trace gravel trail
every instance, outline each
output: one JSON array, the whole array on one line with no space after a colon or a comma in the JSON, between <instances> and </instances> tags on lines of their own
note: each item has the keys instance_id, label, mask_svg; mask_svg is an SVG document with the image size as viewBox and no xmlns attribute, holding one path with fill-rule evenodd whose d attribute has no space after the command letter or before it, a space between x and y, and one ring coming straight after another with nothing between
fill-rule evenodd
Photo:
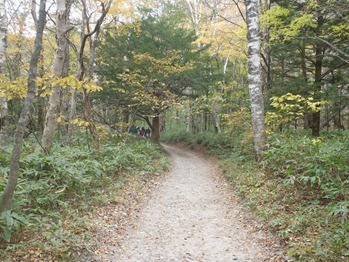
<instances>
[{"instance_id":1,"label":"gravel trail","mask_svg":"<svg viewBox=\"0 0 349 262\"><path fill-rule=\"evenodd\" d=\"M242 209L236 201L232 204L231 191L218 173L216 164L207 157L191 151L168 145L163 145L166 151L170 154L173 163L169 174L161 180L156 192L138 212L132 226L123 233L121 242L114 246L114 250L109 254L102 254L97 261L151 262L156 261L166 262L170 261L181 262L193 261L197 262L234 261L284 261L280 259L271 259L270 249L264 245L265 236L262 230L257 230L241 216Z\"/></svg>"}]
</instances>

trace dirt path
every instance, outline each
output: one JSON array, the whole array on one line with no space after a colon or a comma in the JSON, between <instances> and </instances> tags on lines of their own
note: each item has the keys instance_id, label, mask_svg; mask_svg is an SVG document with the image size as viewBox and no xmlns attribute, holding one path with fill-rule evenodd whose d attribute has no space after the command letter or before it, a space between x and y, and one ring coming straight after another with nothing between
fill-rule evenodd
<instances>
[{"instance_id":1,"label":"dirt path","mask_svg":"<svg viewBox=\"0 0 349 262\"><path fill-rule=\"evenodd\" d=\"M230 196L231 194L221 177L217 173L217 166L206 158L194 152L171 146L164 145L165 149L170 154L174 164L169 174L163 178L154 195L137 214L132 215L137 218L123 234L121 242L113 245L109 242L109 249L113 246L112 252L100 252L98 261L142 261L146 262L159 261L163 262L172 261L203 261L207 262L224 261L284 261L264 244L266 237L262 230L255 230L253 223L246 221L241 213L243 209ZM103 245L99 248L103 249Z\"/></svg>"}]
</instances>

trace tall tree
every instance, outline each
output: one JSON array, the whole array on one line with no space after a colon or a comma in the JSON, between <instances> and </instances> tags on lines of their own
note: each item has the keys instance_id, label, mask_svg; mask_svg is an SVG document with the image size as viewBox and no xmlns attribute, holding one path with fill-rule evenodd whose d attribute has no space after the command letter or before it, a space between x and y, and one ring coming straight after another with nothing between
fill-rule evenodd
<instances>
[{"instance_id":1,"label":"tall tree","mask_svg":"<svg viewBox=\"0 0 349 262\"><path fill-rule=\"evenodd\" d=\"M104 20L109 11L112 4L111 0L104 2L100 1L101 7L101 13L96 21L94 26L92 26L91 16L88 12L87 4L85 0L81 0L83 8L83 23L81 37L81 41L79 49L77 53L78 61L79 66L77 74L77 79L82 82L86 77L92 80L93 78L92 73L93 75L94 60L95 56L96 42L101 31L101 27ZM93 140L93 146L95 149L99 149L99 140L95 124L92 122L91 115L91 108L90 93L87 89L83 89L83 108L84 120L89 123L88 128ZM90 56L89 63L86 68L84 55L85 55L87 40L90 44ZM94 37L94 39L90 38Z\"/></svg>"},{"instance_id":2,"label":"tall tree","mask_svg":"<svg viewBox=\"0 0 349 262\"><path fill-rule=\"evenodd\" d=\"M343 103L343 93L339 91L347 85L347 80L341 76L347 73L349 63L345 55L348 51L348 21L349 7L346 0L311 0L309 1L281 1L271 7L264 20L270 30L270 44L273 53L272 68L272 87L271 92L275 95L279 96L290 92L310 98L320 105L315 108L309 108L304 121L304 127L309 127L314 136L319 136L322 125L320 119L328 126L329 121L324 118L334 119L349 103ZM321 106L326 94L326 99L330 99L326 115L320 112L325 109Z\"/></svg>"},{"instance_id":3,"label":"tall tree","mask_svg":"<svg viewBox=\"0 0 349 262\"><path fill-rule=\"evenodd\" d=\"M65 60L67 57L67 50L68 45L66 36L67 28L66 22L68 18L67 16L68 12L67 5L67 0L57 0L56 23L56 37L57 45L55 53L53 68L53 72L56 78L60 78L63 76ZM54 86L52 93L49 100L49 107L47 111L44 129L42 137L42 144L43 150L47 153L49 153L52 143L53 136L56 129L57 124L57 120L59 115L61 92L61 87L57 85L58 86Z\"/></svg>"},{"instance_id":4,"label":"tall tree","mask_svg":"<svg viewBox=\"0 0 349 262\"><path fill-rule=\"evenodd\" d=\"M5 0L0 0L0 76L4 78L5 79L6 78L5 73L6 51L7 39L7 21L5 7ZM6 145L8 136L8 109L7 100L6 96L2 97L0 95L0 145Z\"/></svg>"},{"instance_id":5,"label":"tall tree","mask_svg":"<svg viewBox=\"0 0 349 262\"><path fill-rule=\"evenodd\" d=\"M23 139L26 126L28 122L30 110L32 106L35 97L36 89L36 83L37 69L40 53L42 48L43 34L45 25L46 17L46 0L41 0L40 3L38 24L36 34L34 48L31 58L30 62L28 78L28 88L26 97L24 103L16 129L14 137L14 143L11 158L9 175L8 176L8 181L1 200L0 209L0 214L5 210L11 210L13 195L17 184L18 178L19 166L19 162L22 149Z\"/></svg>"},{"instance_id":6,"label":"tall tree","mask_svg":"<svg viewBox=\"0 0 349 262\"><path fill-rule=\"evenodd\" d=\"M248 82L250 95L251 105L251 112L253 131L254 141L254 145L257 157L260 157L263 151L265 135L264 114L264 101L261 86L261 69L260 46L260 38L259 17L258 13L259 9L259 0L246 0L246 14L248 47Z\"/></svg>"},{"instance_id":7,"label":"tall tree","mask_svg":"<svg viewBox=\"0 0 349 262\"><path fill-rule=\"evenodd\" d=\"M143 18L137 23L123 25L108 32L105 43L100 47L97 72L101 82L106 81L104 90L111 93L110 98L116 99L115 103L134 110L138 116L148 120L148 124L153 130L153 137L156 142L159 138L159 117L163 111L176 103L187 87L194 89L205 86L204 75L200 74L199 82L199 70L203 68L202 61L198 61L193 65L192 60L200 58L201 54L194 42L196 38L194 32L182 26L183 18L177 15L181 10L172 9L159 15L149 10L145 12Z\"/></svg>"}]
</instances>

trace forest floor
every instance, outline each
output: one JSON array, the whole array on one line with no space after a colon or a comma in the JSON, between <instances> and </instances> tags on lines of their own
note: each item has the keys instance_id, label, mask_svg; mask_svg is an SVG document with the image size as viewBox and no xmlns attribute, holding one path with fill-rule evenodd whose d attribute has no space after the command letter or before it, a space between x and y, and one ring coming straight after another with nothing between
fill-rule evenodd
<instances>
[{"instance_id":1,"label":"forest floor","mask_svg":"<svg viewBox=\"0 0 349 262\"><path fill-rule=\"evenodd\" d=\"M182 147L167 145L163 145L172 160L172 165L168 173L163 176L158 175L127 185L122 195L118 195L114 201L91 215L92 222L90 226L95 238L95 244L87 251L81 250L77 261L142 261L146 262L159 261L165 262L170 261L205 261L209 262L222 261L287 261L283 254L283 249L273 234L269 232L261 223L254 219L249 210L241 204L239 199L225 180L224 176L220 173L215 159L205 154Z\"/></svg>"}]
</instances>

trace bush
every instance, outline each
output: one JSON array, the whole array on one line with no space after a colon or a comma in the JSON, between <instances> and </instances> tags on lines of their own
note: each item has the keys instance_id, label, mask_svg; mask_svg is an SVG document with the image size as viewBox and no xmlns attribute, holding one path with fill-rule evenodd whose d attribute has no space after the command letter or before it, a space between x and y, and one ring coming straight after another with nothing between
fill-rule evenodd
<instances>
[{"instance_id":1,"label":"bush","mask_svg":"<svg viewBox=\"0 0 349 262\"><path fill-rule=\"evenodd\" d=\"M269 147L265 152L262 163L264 167L269 173L275 177L280 177L284 183L288 184L301 189L308 188L318 193L314 197L321 201L326 202L331 200L342 201L349 200L349 167L348 163L349 155L349 147L348 134L337 136L325 136L315 139L307 136L293 135L285 135L271 136L269 139Z\"/></svg>"},{"instance_id":2,"label":"bush","mask_svg":"<svg viewBox=\"0 0 349 262\"><path fill-rule=\"evenodd\" d=\"M349 259L349 225L348 221L349 193L348 183L349 167L348 163L349 155L348 132L337 135L329 132L317 140L303 134L275 134L268 137L268 146L261 164L262 170L259 165L250 162L243 166L233 158L229 158L223 161L222 166L228 178L236 187L252 208L288 245L288 254L299 261L343 261Z\"/></svg>"},{"instance_id":3,"label":"bush","mask_svg":"<svg viewBox=\"0 0 349 262\"><path fill-rule=\"evenodd\" d=\"M31 145L25 149L20 162L20 173L13 204L13 210L4 212L0 217L0 249L1 242L16 243L25 235L21 230L33 232L37 235L41 231L38 241L50 251L54 248L66 246L68 242L67 239L74 239L69 233L64 231L60 225L65 216L74 213L78 213L85 208L90 209L93 199L100 198L105 189L121 182L129 176L149 174L162 171L168 163L164 161L164 157L159 147L145 139L135 139L131 140L119 138L102 142L100 150L93 152L86 146L66 146L56 145L52 148L50 156L43 154L40 148ZM0 159L0 195L2 194L7 178L9 154L1 154ZM48 244L41 243L42 238L48 239ZM7 244L8 248L12 246Z\"/></svg>"}]
</instances>

